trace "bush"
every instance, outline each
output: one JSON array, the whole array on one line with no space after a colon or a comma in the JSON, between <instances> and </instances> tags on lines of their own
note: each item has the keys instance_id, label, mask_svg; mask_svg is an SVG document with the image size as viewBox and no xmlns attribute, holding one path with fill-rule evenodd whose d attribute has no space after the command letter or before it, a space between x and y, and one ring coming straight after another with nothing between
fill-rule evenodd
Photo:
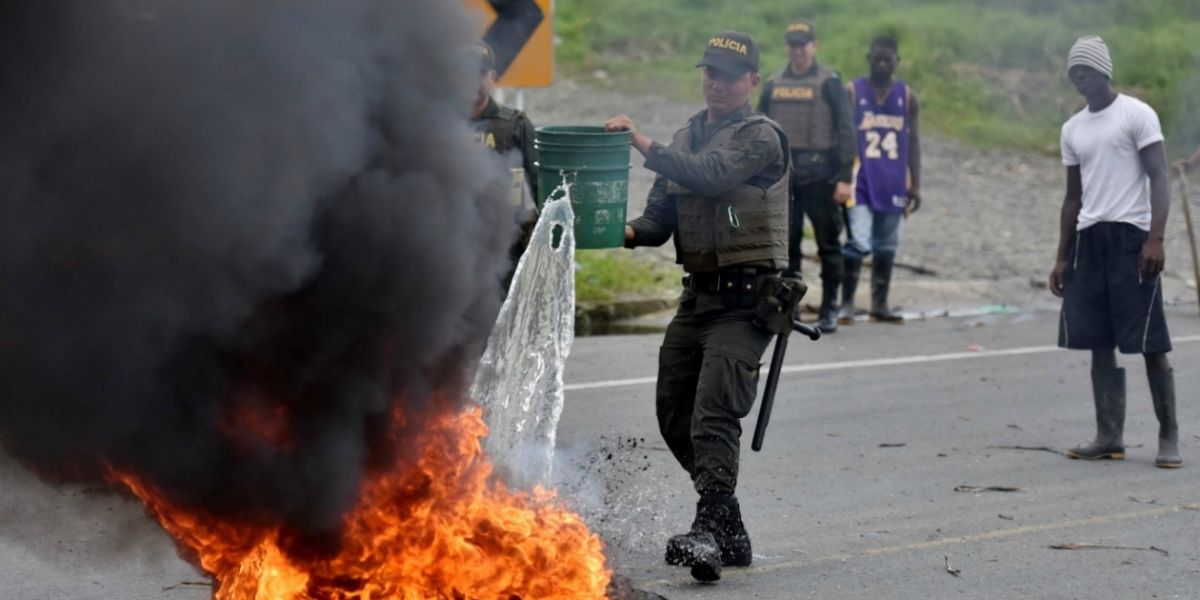
<instances>
[{"instance_id":1,"label":"bush","mask_svg":"<svg viewBox=\"0 0 1200 600\"><path fill-rule=\"evenodd\" d=\"M658 296L677 291L681 272L663 263L639 256L627 250L615 249L611 250L580 250L576 252L576 295L578 304L602 302L621 298Z\"/></svg>"}]
</instances>

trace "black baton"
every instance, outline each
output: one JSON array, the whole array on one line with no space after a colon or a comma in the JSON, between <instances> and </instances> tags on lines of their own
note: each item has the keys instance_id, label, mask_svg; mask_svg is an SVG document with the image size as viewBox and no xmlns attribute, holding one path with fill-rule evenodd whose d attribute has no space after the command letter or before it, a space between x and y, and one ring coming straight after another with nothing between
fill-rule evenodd
<instances>
[{"instance_id":1,"label":"black baton","mask_svg":"<svg viewBox=\"0 0 1200 600\"><path fill-rule=\"evenodd\" d=\"M787 348L789 336L787 333L781 333L776 336L775 346L752 441L752 451L761 451L773 407L774 400ZM793 320L793 329L805 335L814 341L820 339L821 333L819 329Z\"/></svg>"}]
</instances>

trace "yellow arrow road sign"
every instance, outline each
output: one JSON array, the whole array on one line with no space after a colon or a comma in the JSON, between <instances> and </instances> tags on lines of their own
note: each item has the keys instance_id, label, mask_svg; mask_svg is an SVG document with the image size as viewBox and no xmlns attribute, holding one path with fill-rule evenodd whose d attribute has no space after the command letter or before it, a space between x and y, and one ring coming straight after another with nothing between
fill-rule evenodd
<instances>
[{"instance_id":1,"label":"yellow arrow road sign","mask_svg":"<svg viewBox=\"0 0 1200 600\"><path fill-rule=\"evenodd\" d=\"M485 29L481 37L493 47L497 60L498 84L507 87L540 87L550 85L553 77L553 0L465 0L467 6L483 15Z\"/></svg>"}]
</instances>

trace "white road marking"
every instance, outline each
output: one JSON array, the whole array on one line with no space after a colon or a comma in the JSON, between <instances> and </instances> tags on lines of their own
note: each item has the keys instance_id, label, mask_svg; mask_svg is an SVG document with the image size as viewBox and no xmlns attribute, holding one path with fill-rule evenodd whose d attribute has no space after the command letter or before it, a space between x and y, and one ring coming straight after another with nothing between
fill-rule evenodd
<instances>
[{"instance_id":1,"label":"white road marking","mask_svg":"<svg viewBox=\"0 0 1200 600\"><path fill-rule=\"evenodd\" d=\"M1030 355L1067 351L1056 346L1031 346L1007 349L949 353L932 355L919 355L891 358L871 359L787 366L782 369L781 374L829 371L849 369L896 366L974 359ZM564 392L654 384L656 376L570 384L564 385ZM1178 345L1200 342L1200 335L1178 337L1171 340L1173 344Z\"/></svg>"}]
</instances>

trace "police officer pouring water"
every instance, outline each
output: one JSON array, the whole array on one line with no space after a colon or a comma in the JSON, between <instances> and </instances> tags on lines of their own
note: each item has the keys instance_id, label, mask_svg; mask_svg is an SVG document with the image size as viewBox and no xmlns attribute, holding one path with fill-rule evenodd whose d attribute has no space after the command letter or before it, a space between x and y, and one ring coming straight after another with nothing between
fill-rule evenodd
<instances>
[{"instance_id":1,"label":"police officer pouring water","mask_svg":"<svg viewBox=\"0 0 1200 600\"><path fill-rule=\"evenodd\" d=\"M649 138L624 114L604 124L609 131L630 131L632 144L645 158L645 167L657 173L644 214L626 225L626 247L659 246L674 238L677 260L687 274L676 315L668 327L660 351L655 407L661 432L672 453L691 478L699 497L695 519L689 532L670 538L666 551L667 563L691 567L693 577L710 582L720 578L721 566L749 566L753 555L736 496L742 418L750 412L756 396L760 361L772 335L753 321L763 283L786 269L788 257L789 162L787 138L777 124L752 110L748 100L759 82L759 50L754 40L745 33L725 32L712 36L700 61L702 89L708 108L695 114L666 146Z\"/></svg>"},{"instance_id":2,"label":"police officer pouring water","mask_svg":"<svg viewBox=\"0 0 1200 600\"><path fill-rule=\"evenodd\" d=\"M817 43L815 29L808 20L797 20L788 25L785 32L789 62L764 84L758 107L759 111L779 123L787 135L793 164L791 226L789 249L789 270L799 272L804 216L811 221L821 263L822 297L817 326L822 332L831 333L837 329L837 294L843 278L843 261L841 249L842 208L851 197L851 184L856 145L852 109L839 74L816 61Z\"/></svg>"}]
</instances>

